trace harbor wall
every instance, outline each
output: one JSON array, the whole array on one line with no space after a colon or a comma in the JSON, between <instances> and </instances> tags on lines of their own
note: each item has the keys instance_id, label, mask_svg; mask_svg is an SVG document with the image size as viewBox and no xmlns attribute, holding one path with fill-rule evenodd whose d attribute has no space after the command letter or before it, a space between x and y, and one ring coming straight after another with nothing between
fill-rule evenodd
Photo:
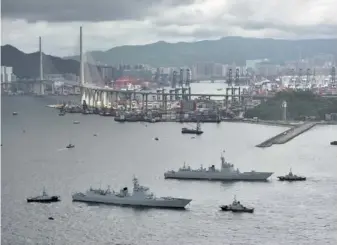
<instances>
[{"instance_id":1,"label":"harbor wall","mask_svg":"<svg viewBox=\"0 0 337 245\"><path fill-rule=\"evenodd\" d=\"M271 145L275 144L282 144L286 143L296 137L305 132L309 130L317 124L317 122L307 122L300 125L296 126L281 133L257 145L257 147L261 147L261 148L273 146Z\"/></svg>"}]
</instances>

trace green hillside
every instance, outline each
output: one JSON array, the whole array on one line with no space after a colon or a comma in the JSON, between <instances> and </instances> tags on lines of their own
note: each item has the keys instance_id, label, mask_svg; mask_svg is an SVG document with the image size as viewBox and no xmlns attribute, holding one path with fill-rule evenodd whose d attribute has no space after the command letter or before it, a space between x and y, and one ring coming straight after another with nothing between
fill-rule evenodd
<instances>
[{"instance_id":1,"label":"green hillside","mask_svg":"<svg viewBox=\"0 0 337 245\"><path fill-rule=\"evenodd\" d=\"M324 119L326 113L337 113L337 99L325 98L321 97L310 92L296 92L293 91L289 92L281 92L277 93L275 97L263 102L258 106L246 112L246 117L250 118L255 117L265 120L282 120L282 110L281 106L283 101L287 101L287 118L295 120L301 120L305 117L315 117L319 119Z\"/></svg>"}]
</instances>

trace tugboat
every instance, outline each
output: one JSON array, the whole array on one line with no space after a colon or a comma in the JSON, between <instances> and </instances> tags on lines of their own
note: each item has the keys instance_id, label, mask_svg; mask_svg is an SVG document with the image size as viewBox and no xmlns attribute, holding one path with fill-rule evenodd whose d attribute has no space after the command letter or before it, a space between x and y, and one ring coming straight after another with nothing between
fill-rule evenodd
<instances>
[{"instance_id":1,"label":"tugboat","mask_svg":"<svg viewBox=\"0 0 337 245\"><path fill-rule=\"evenodd\" d=\"M74 148L76 146L70 143L65 147L69 149L72 148Z\"/></svg>"},{"instance_id":2,"label":"tugboat","mask_svg":"<svg viewBox=\"0 0 337 245\"><path fill-rule=\"evenodd\" d=\"M337 141L333 141L329 143L331 144L329 145L337 145Z\"/></svg>"},{"instance_id":3,"label":"tugboat","mask_svg":"<svg viewBox=\"0 0 337 245\"><path fill-rule=\"evenodd\" d=\"M220 206L221 210L224 211L241 212L253 213L254 212L254 208L248 208L243 206L240 202L241 201L237 201L235 196L234 195L234 199L232 203L233 204Z\"/></svg>"},{"instance_id":4,"label":"tugboat","mask_svg":"<svg viewBox=\"0 0 337 245\"><path fill-rule=\"evenodd\" d=\"M180 131L184 134L194 134L199 135L203 133L203 131L201 129L200 122L197 122L197 124L196 129L194 129L182 128L182 131Z\"/></svg>"},{"instance_id":5,"label":"tugboat","mask_svg":"<svg viewBox=\"0 0 337 245\"><path fill-rule=\"evenodd\" d=\"M293 175L291 168L289 173L290 174L288 174L284 176L280 176L276 177L280 180L278 181L305 181L306 179L306 177L301 176Z\"/></svg>"},{"instance_id":6,"label":"tugboat","mask_svg":"<svg viewBox=\"0 0 337 245\"><path fill-rule=\"evenodd\" d=\"M46 192L44 188L43 191L43 192L41 196L34 197L28 198L27 197L27 202L32 202L47 203L56 202L60 201L60 197L58 196L49 196Z\"/></svg>"}]
</instances>

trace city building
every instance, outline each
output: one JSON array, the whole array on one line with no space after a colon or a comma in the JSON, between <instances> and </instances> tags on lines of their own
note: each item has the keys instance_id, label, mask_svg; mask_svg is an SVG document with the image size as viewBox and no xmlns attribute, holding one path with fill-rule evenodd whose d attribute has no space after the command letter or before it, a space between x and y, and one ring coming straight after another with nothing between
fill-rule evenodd
<instances>
[{"instance_id":1,"label":"city building","mask_svg":"<svg viewBox=\"0 0 337 245\"><path fill-rule=\"evenodd\" d=\"M256 65L256 71L255 71L257 75L266 76L277 76L279 74L280 70L280 66L278 65L272 64L268 62L262 62L257 64Z\"/></svg>"},{"instance_id":2,"label":"city building","mask_svg":"<svg viewBox=\"0 0 337 245\"><path fill-rule=\"evenodd\" d=\"M160 73L166 75L171 75L169 74L173 73L173 71L177 68L169 67L160 67Z\"/></svg>"},{"instance_id":3,"label":"city building","mask_svg":"<svg viewBox=\"0 0 337 245\"><path fill-rule=\"evenodd\" d=\"M213 77L223 77L226 72L226 66L222 64L218 63L208 62L201 62L194 65L191 70L193 79L205 79Z\"/></svg>"},{"instance_id":4,"label":"city building","mask_svg":"<svg viewBox=\"0 0 337 245\"><path fill-rule=\"evenodd\" d=\"M264 61L269 61L266 59L258 59L254 60L246 60L246 68L248 69L252 69L255 73L257 70L257 66L256 68L257 64L258 64Z\"/></svg>"},{"instance_id":5,"label":"city building","mask_svg":"<svg viewBox=\"0 0 337 245\"><path fill-rule=\"evenodd\" d=\"M13 67L1 66L1 82L7 82L9 83L16 80L16 77L13 72Z\"/></svg>"},{"instance_id":6,"label":"city building","mask_svg":"<svg viewBox=\"0 0 337 245\"><path fill-rule=\"evenodd\" d=\"M62 74L45 74L44 77L44 79L48 80L57 81L64 81L65 79L64 75Z\"/></svg>"},{"instance_id":7,"label":"city building","mask_svg":"<svg viewBox=\"0 0 337 245\"><path fill-rule=\"evenodd\" d=\"M110 82L112 79L113 81L114 75L116 68L113 68L115 67L104 65L106 66L97 66L98 71L100 76L105 83Z\"/></svg>"}]
</instances>

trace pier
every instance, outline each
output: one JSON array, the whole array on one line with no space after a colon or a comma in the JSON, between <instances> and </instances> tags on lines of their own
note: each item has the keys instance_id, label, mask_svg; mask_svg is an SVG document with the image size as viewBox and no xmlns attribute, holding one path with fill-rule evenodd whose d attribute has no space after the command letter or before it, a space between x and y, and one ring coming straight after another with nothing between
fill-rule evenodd
<instances>
[{"instance_id":1,"label":"pier","mask_svg":"<svg viewBox=\"0 0 337 245\"><path fill-rule=\"evenodd\" d=\"M296 137L309 130L314 127L317 123L318 122L308 122L304 123L289 129L265 141L257 145L256 147L260 147L263 148L272 146L274 144L284 144Z\"/></svg>"}]
</instances>

